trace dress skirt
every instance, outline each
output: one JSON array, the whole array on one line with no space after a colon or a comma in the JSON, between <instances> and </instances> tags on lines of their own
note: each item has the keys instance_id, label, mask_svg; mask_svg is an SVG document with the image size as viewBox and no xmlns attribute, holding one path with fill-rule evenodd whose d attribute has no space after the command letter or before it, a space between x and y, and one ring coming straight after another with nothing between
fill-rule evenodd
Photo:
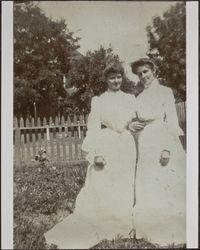
<instances>
[{"instance_id":1,"label":"dress skirt","mask_svg":"<svg viewBox=\"0 0 200 250\"><path fill-rule=\"evenodd\" d=\"M137 238L145 238L153 243L157 243L162 246L173 244L186 243L186 161L185 152L178 136L173 135L161 121L155 121L145 127L138 137L139 139L139 157L136 174L136 204L134 208L134 225L136 229ZM161 166L160 161L159 163L161 152L164 149L170 150L170 162L165 166Z\"/></svg>"},{"instance_id":2,"label":"dress skirt","mask_svg":"<svg viewBox=\"0 0 200 250\"><path fill-rule=\"evenodd\" d=\"M121 235L127 237L133 226L133 216L134 188L134 181L136 157L135 143L131 134L126 130L121 133L115 131L108 128L100 130L99 140L95 142L101 153L105 157L106 164L102 170L95 170L92 161L89 165L84 186L81 190L76 199L75 208L74 212L52 228L52 229L45 234L46 242L49 244L55 244L62 249L87 249L95 245L104 239L111 239L118 235Z\"/></svg>"}]
</instances>

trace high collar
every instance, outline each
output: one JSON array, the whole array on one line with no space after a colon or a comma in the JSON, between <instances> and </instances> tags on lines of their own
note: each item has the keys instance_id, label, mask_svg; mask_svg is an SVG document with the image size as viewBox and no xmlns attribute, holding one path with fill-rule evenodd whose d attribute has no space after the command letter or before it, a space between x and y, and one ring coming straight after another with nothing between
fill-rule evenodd
<instances>
[{"instance_id":1,"label":"high collar","mask_svg":"<svg viewBox=\"0 0 200 250\"><path fill-rule=\"evenodd\" d=\"M106 92L107 94L114 95L118 95L122 93L122 91L120 90L116 91L112 91L108 89Z\"/></svg>"},{"instance_id":2,"label":"high collar","mask_svg":"<svg viewBox=\"0 0 200 250\"><path fill-rule=\"evenodd\" d=\"M159 82L157 78L154 78L154 79L151 83L147 88L144 88L144 91L152 90L153 89L159 85Z\"/></svg>"}]
</instances>

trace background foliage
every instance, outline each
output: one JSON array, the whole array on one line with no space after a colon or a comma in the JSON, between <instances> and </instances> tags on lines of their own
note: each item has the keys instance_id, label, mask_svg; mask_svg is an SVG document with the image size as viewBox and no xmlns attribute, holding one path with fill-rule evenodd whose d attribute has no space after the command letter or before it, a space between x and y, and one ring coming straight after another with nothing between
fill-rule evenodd
<instances>
[{"instance_id":1,"label":"background foliage","mask_svg":"<svg viewBox=\"0 0 200 250\"><path fill-rule=\"evenodd\" d=\"M166 11L164 12L163 17L158 16L154 17L151 25L147 26L147 30L148 40L150 48L148 55L156 61L159 70L158 73L162 80L163 84L164 84L174 89L174 93L177 101L185 101L186 95L186 2L178 2Z\"/></svg>"},{"instance_id":2,"label":"background foliage","mask_svg":"<svg viewBox=\"0 0 200 250\"><path fill-rule=\"evenodd\" d=\"M40 107L44 105L57 105L57 100L59 96L64 96L65 94L63 87L62 77L70 68L70 58L72 54L79 46L78 44L79 38L74 38L73 33L68 30L65 20L54 21L46 17L45 15L37 5L32 2L28 2L21 5L15 4L14 7L14 101L15 113L22 114L26 111L32 112L34 101Z\"/></svg>"},{"instance_id":3,"label":"background foliage","mask_svg":"<svg viewBox=\"0 0 200 250\"><path fill-rule=\"evenodd\" d=\"M34 107L33 103L36 103L39 116L62 115L67 115L70 113L88 113L90 109L90 100L93 95L98 95L104 92L106 88L105 82L102 76L103 70L107 64L113 61L120 61L119 56L115 54L111 46L107 48L101 47L93 51L89 51L83 56L78 51L80 38L75 36L73 32L69 30L64 20L54 21L46 16L38 6L32 1L21 4L14 4L14 111L16 116L27 116L27 112L34 116ZM158 66L158 74L162 84L171 87L174 91L176 102L185 101L186 94L186 15L185 2L178 2L163 13L163 16L154 17L151 24L146 28L149 45L149 50L146 54L153 59ZM125 78L122 90L137 95L142 89L139 84L135 89L135 83ZM63 75L65 75L67 81L65 87L63 85ZM68 91L70 87L73 87L73 91Z\"/></svg>"},{"instance_id":4,"label":"background foliage","mask_svg":"<svg viewBox=\"0 0 200 250\"><path fill-rule=\"evenodd\" d=\"M102 72L106 65L112 61L119 61L118 55L115 55L111 47L106 49L102 46L98 49L94 51L88 51L85 56L76 51L79 47L79 37L74 38L74 33L68 30L65 20L54 21L47 17L37 5L32 2L28 2L21 5L15 4L14 7L14 102L15 114L19 116L26 116L28 111L33 117L33 102L37 103L37 109L40 110L45 108L49 109L53 106L57 111L60 110L61 114L65 114L78 109L88 113L91 96L102 93L105 89L105 85L102 78ZM63 86L63 74L67 77L67 87L75 86L76 90L73 94L68 94ZM47 115L48 112L42 112Z\"/></svg>"}]
</instances>

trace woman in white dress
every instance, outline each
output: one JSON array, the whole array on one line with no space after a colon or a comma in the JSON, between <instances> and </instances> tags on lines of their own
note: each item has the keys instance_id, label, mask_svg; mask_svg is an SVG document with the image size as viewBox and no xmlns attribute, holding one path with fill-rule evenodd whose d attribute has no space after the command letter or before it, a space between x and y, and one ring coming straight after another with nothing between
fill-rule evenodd
<instances>
[{"instance_id":1,"label":"woman in white dress","mask_svg":"<svg viewBox=\"0 0 200 250\"><path fill-rule=\"evenodd\" d=\"M136 153L135 142L131 134L127 129L127 125L135 116L135 96L124 93L120 89L124 75L124 71L121 65L114 64L107 67L104 72L105 79L108 87L107 91L100 96L92 97L91 110L88 120L87 127L88 129L86 137L81 148L87 153L87 158L90 164L87 172L85 184L77 197L75 205L75 212L58 224L45 234L46 240L48 244L56 244L59 248L70 249L85 249L90 248L104 239L111 239L118 235L127 237L132 228L132 219L134 196L134 181L136 158Z\"/></svg>"},{"instance_id":2,"label":"woman in white dress","mask_svg":"<svg viewBox=\"0 0 200 250\"><path fill-rule=\"evenodd\" d=\"M144 86L143 92L136 98L137 104L137 111L138 121L134 121L129 127L133 132L138 131L139 159L138 159L136 175L136 204L134 208L134 223L137 237L147 239L153 243L157 243L163 246L171 244L182 244L186 243L186 161L185 152L179 138L183 133L179 125L175 106L175 102L172 90L170 88L160 85L155 75L155 65L151 60L144 58L132 63L132 72L136 74L141 82Z\"/></svg>"}]
</instances>

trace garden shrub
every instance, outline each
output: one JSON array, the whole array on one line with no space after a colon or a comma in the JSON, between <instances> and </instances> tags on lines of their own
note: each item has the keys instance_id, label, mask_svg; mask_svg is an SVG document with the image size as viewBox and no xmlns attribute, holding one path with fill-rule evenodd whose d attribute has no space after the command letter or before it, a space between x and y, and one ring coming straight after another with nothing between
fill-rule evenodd
<instances>
[{"instance_id":1,"label":"garden shrub","mask_svg":"<svg viewBox=\"0 0 200 250\"><path fill-rule=\"evenodd\" d=\"M77 165L65 166L62 164L53 164L49 163L45 164L37 164L25 165L20 168L15 169L14 176L14 249L45 249L45 243L43 235L45 231L47 231L63 217L73 211L74 207L74 203L77 195L84 183L86 174L87 164L83 163Z\"/></svg>"}]
</instances>

